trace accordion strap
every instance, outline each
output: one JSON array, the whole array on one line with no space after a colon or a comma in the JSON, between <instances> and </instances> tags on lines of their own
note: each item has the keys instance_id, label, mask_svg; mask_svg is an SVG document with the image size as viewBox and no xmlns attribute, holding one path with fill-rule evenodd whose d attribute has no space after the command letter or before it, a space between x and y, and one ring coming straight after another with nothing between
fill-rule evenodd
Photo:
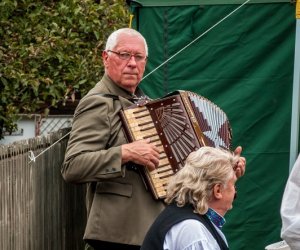
<instances>
[{"instance_id":1,"label":"accordion strap","mask_svg":"<svg viewBox=\"0 0 300 250\"><path fill-rule=\"evenodd\" d=\"M142 100L149 100L149 98L147 99L146 96L141 97L143 98L134 97L130 98L126 98L124 97L111 94L95 93L88 95L89 96L97 95L100 96L113 99L114 100L119 100L121 104L122 108L126 108L129 106L125 104L124 105L123 100L126 100L130 102L135 103L138 101ZM142 101L141 103L143 103Z\"/></svg>"},{"instance_id":2,"label":"accordion strap","mask_svg":"<svg viewBox=\"0 0 300 250\"><path fill-rule=\"evenodd\" d=\"M119 100L119 96L111 94L105 94L99 93L96 93L88 95L89 96L97 95L100 96L110 98L114 100Z\"/></svg>"}]
</instances>

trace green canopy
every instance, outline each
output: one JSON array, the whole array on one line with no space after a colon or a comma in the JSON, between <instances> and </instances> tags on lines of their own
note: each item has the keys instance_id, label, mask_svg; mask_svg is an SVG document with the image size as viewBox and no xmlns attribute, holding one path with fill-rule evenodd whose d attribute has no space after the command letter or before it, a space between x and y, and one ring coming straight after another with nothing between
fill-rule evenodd
<instances>
[{"instance_id":1,"label":"green canopy","mask_svg":"<svg viewBox=\"0 0 300 250\"><path fill-rule=\"evenodd\" d=\"M247 0L132 0L134 1L129 1L131 5L147 7L169 6L173 6L202 5L213 5L234 4L241 4ZM248 2L250 3L248 4L255 4L276 3L291 2L291 0L252 0Z\"/></svg>"},{"instance_id":2,"label":"green canopy","mask_svg":"<svg viewBox=\"0 0 300 250\"><path fill-rule=\"evenodd\" d=\"M224 228L231 250L257 250L264 249L266 245L279 241L281 228L280 205L283 192L289 172L289 161L294 54L295 44L295 6L288 1L254 1L238 9L237 8L246 1L162 1L141 0L129 2L134 17L132 26L145 36L149 47L149 57L144 79L140 85L151 98L159 98L172 91L180 89L193 91L211 100L226 112L230 120L233 131L233 149L238 145L243 145L243 154L247 159L247 172L238 182L238 197L234 204L234 208L225 215L227 221Z\"/></svg>"}]
</instances>

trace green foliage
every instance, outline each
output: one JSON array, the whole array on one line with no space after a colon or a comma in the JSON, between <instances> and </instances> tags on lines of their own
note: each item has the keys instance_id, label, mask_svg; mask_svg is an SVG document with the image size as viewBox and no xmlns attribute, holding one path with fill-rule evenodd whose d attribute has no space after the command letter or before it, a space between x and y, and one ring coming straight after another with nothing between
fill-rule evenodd
<instances>
[{"instance_id":1,"label":"green foliage","mask_svg":"<svg viewBox=\"0 0 300 250\"><path fill-rule=\"evenodd\" d=\"M103 73L101 53L104 47L107 36L115 29L128 26L129 20L129 14L125 1L119 0L94 1L90 0L43 0L1 0L0 5L0 83L1 95L0 118L0 140L3 136L3 131L12 132L16 127L16 122L19 114L43 113L50 107L55 107L60 103L65 103L67 99L81 98L97 82Z\"/></svg>"}]
</instances>

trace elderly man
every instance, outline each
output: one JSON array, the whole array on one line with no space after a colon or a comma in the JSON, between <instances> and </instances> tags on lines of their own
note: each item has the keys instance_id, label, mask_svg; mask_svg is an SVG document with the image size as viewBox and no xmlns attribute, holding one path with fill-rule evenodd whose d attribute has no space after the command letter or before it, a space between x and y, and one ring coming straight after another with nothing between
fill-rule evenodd
<instances>
[{"instance_id":1,"label":"elderly man","mask_svg":"<svg viewBox=\"0 0 300 250\"><path fill-rule=\"evenodd\" d=\"M142 97L143 93L138 87L143 75L148 55L148 49L144 37L138 32L132 29L126 28L113 32L109 37L102 55L105 71L103 78L80 102L75 112L73 124L62 170L62 175L67 182L76 183L88 183L87 196L87 223L84 235L85 241L95 249L139 249L149 227L156 217L164 207L164 203L153 199L150 193L146 190L142 179L139 174L138 167L146 167L152 170L159 165L159 150L147 140L143 140L127 143L119 115L120 110L133 104L134 99ZM237 170L237 176L243 175L245 168L245 159L240 156L240 164ZM238 148L238 155L242 148Z\"/></svg>"},{"instance_id":2,"label":"elderly man","mask_svg":"<svg viewBox=\"0 0 300 250\"><path fill-rule=\"evenodd\" d=\"M141 250L186 250L190 249L199 250L224 250L229 249L226 239L221 229L225 221L224 216L228 210L232 208L232 204L236 195L235 184L237 178L234 171L236 165L240 157L221 149L209 147L202 147L189 155L183 168L171 178L167 191L167 196L165 200L169 205L158 217L147 234L143 243Z\"/></svg>"}]
</instances>

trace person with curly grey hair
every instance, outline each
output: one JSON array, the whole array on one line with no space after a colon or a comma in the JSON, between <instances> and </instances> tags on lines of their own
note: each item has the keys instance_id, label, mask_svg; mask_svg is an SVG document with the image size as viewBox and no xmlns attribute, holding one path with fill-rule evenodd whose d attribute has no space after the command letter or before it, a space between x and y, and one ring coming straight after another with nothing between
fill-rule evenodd
<instances>
[{"instance_id":1,"label":"person with curly grey hair","mask_svg":"<svg viewBox=\"0 0 300 250\"><path fill-rule=\"evenodd\" d=\"M219 250L228 249L228 244L224 235L221 230L225 222L224 216L228 210L232 209L232 203L236 196L235 183L237 179L235 169L240 158L233 153L223 149L208 147L203 147L191 153L187 159L184 167L172 177L169 183L165 200L168 205L157 218L148 231L144 240L141 250L157 250L161 249L176 250Z\"/></svg>"}]
</instances>

